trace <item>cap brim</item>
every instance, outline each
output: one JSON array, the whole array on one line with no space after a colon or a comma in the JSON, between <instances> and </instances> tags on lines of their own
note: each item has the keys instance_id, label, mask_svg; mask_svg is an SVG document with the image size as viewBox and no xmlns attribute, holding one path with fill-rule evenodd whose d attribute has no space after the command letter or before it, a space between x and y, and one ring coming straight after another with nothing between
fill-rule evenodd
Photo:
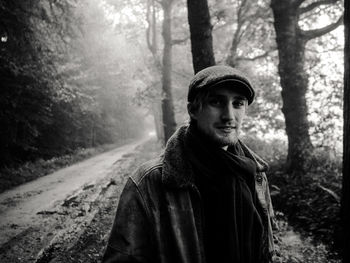
<instances>
[{"instance_id":1,"label":"cap brim","mask_svg":"<svg viewBox=\"0 0 350 263\"><path fill-rule=\"evenodd\" d=\"M248 101L248 104L251 104L254 98L254 92L251 86L245 82L241 80L237 79L227 79L219 81L218 82L214 84L209 87L210 89L214 87L222 86L231 88L240 93L246 97Z\"/></svg>"}]
</instances>

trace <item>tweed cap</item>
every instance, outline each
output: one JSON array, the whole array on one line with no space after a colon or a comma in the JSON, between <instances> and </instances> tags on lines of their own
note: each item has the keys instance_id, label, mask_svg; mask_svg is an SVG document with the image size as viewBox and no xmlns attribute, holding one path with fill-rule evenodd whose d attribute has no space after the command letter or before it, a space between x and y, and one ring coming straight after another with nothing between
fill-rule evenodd
<instances>
[{"instance_id":1,"label":"tweed cap","mask_svg":"<svg viewBox=\"0 0 350 263\"><path fill-rule=\"evenodd\" d=\"M205 89L209 88L216 87L222 84L233 88L238 90L243 93L246 97L248 101L248 105L252 103L255 96L255 92L251 83L247 75L240 71L234 68L227 66L221 65L217 65L208 67L198 72L192 79L189 86L188 97L188 102L193 102L198 92Z\"/></svg>"}]
</instances>

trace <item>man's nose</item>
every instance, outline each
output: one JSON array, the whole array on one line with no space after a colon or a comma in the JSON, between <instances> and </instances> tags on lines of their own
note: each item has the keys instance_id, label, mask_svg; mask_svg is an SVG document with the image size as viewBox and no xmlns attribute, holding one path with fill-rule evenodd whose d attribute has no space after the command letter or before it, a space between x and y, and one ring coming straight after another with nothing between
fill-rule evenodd
<instances>
[{"instance_id":1,"label":"man's nose","mask_svg":"<svg viewBox=\"0 0 350 263\"><path fill-rule=\"evenodd\" d=\"M233 120L234 118L234 110L231 104L226 104L225 107L223 107L221 116L222 120L229 121Z\"/></svg>"}]
</instances>

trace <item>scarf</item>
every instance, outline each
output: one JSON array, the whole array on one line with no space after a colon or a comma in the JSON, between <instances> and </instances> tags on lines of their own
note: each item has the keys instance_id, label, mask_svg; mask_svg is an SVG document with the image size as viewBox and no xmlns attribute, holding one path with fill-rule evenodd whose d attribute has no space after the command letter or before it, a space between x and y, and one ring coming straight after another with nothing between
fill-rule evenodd
<instances>
[{"instance_id":1,"label":"scarf","mask_svg":"<svg viewBox=\"0 0 350 263\"><path fill-rule=\"evenodd\" d=\"M263 226L260 214L261 207L258 203L255 187L255 175L257 167L254 161L244 155L244 152L239 143L234 146L229 147L226 151L211 143L210 139L196 128L190 126L187 132L185 142L187 151L187 155L195 175L195 183L201 195L203 212L203 234L206 259L208 263L214 262L259 263L263 262Z\"/></svg>"}]
</instances>

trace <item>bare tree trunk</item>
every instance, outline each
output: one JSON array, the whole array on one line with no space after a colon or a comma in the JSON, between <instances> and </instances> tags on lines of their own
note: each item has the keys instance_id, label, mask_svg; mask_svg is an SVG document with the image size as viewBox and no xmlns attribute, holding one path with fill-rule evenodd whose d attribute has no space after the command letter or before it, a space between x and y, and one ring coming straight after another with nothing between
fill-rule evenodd
<instances>
[{"instance_id":1,"label":"bare tree trunk","mask_svg":"<svg viewBox=\"0 0 350 263\"><path fill-rule=\"evenodd\" d=\"M91 122L91 142L90 147L95 147L95 122Z\"/></svg>"},{"instance_id":2,"label":"bare tree trunk","mask_svg":"<svg viewBox=\"0 0 350 263\"><path fill-rule=\"evenodd\" d=\"M342 232L343 238L342 237L343 248L343 263L350 262L350 224L349 226L350 218L350 151L350 31L349 27L350 21L350 5L349 1L345 1L344 23L345 25L345 37L344 60L344 107L343 111L344 115L343 146L343 177L342 188L341 211Z\"/></svg>"},{"instance_id":3,"label":"bare tree trunk","mask_svg":"<svg viewBox=\"0 0 350 263\"><path fill-rule=\"evenodd\" d=\"M248 2L247 0L243 0L240 4L236 13L237 15L237 26L233 35L229 54L227 58L226 59L226 63L232 67L236 67L237 65L237 52L240 41L244 30L243 25L244 24L246 19L245 19L243 15L245 7L246 9L247 7Z\"/></svg>"},{"instance_id":4,"label":"bare tree trunk","mask_svg":"<svg viewBox=\"0 0 350 263\"><path fill-rule=\"evenodd\" d=\"M304 66L305 62L305 48L307 41L321 36L333 30L340 25L342 21L342 16L336 22L319 29L304 31L299 26L299 15L313 10L324 4L334 4L337 0L328 2L320 1L312 3L305 7L301 8L300 5L305 1L301 0L271 0L271 6L274 17L274 25L276 33L276 39L279 55L279 63L278 68L282 90L282 94L283 106L282 110L285 117L286 127L286 131L288 138L288 146L287 169L291 172L293 171L298 172L307 169L311 161L313 149L309 133L309 125L307 117L308 113L308 109L305 96L308 86L308 77L305 72Z\"/></svg>"},{"instance_id":5,"label":"bare tree trunk","mask_svg":"<svg viewBox=\"0 0 350 263\"><path fill-rule=\"evenodd\" d=\"M236 67L237 65L237 51L239 42L237 41L236 34L234 34L231 45L229 54L226 59L226 64L230 65L232 67Z\"/></svg>"},{"instance_id":6,"label":"bare tree trunk","mask_svg":"<svg viewBox=\"0 0 350 263\"><path fill-rule=\"evenodd\" d=\"M172 0L163 0L162 5L164 13L164 18L162 28L162 34L164 42L163 54L162 65L162 93L163 91L162 107L164 131L164 142L166 143L171 136L176 130L176 126L174 110L172 95L172 82L171 78L172 64L172 46L171 23Z\"/></svg>"},{"instance_id":7,"label":"bare tree trunk","mask_svg":"<svg viewBox=\"0 0 350 263\"><path fill-rule=\"evenodd\" d=\"M305 47L306 42L301 35L298 24L298 13L296 8L293 8L292 1L282 1L272 0L271 6L274 14L274 25L276 33L276 39L279 55L279 63L278 68L282 90L282 94L283 106L282 111L285 117L286 127L286 131L288 138L288 148L287 169L295 171L303 170L308 166L308 162L311 158L313 147L311 143L309 132L309 126L307 118L308 110L305 96L308 85L308 79L305 73L304 66Z\"/></svg>"},{"instance_id":8,"label":"bare tree trunk","mask_svg":"<svg viewBox=\"0 0 350 263\"><path fill-rule=\"evenodd\" d=\"M209 66L215 65L215 59L213 50L212 39L212 26L210 20L210 15L207 0L187 0L188 12L188 19L190 31L191 39L191 47L193 62L193 67L195 73Z\"/></svg>"},{"instance_id":9,"label":"bare tree trunk","mask_svg":"<svg viewBox=\"0 0 350 263\"><path fill-rule=\"evenodd\" d=\"M305 97L308 85L308 78L306 75L304 67L304 58L305 44L303 40L298 38L291 38L289 34L290 30L290 25L276 22L278 30L277 42L279 47L279 59L280 59L278 67L282 89L282 94L283 106L282 111L285 117L286 128L286 132L288 136L288 150L287 167L291 170L304 170L307 168L312 156L313 147L311 143L309 132L309 125L307 117L308 109Z\"/></svg>"},{"instance_id":10,"label":"bare tree trunk","mask_svg":"<svg viewBox=\"0 0 350 263\"><path fill-rule=\"evenodd\" d=\"M158 141L164 142L164 132L162 118L162 112L160 103L157 101L155 101L152 105L152 111L154 118L156 133Z\"/></svg>"},{"instance_id":11,"label":"bare tree trunk","mask_svg":"<svg viewBox=\"0 0 350 263\"><path fill-rule=\"evenodd\" d=\"M159 64L160 64L158 60L157 53L158 49L157 32L157 26L156 11L155 0L148 0L147 5L147 18L148 26L146 30L146 39L148 48L151 52L153 56L155 63L155 64L158 69Z\"/></svg>"},{"instance_id":12,"label":"bare tree trunk","mask_svg":"<svg viewBox=\"0 0 350 263\"><path fill-rule=\"evenodd\" d=\"M153 107L152 112L155 114L154 117L158 140L160 138L165 145L170 136L176 131L176 126L172 94L172 82L171 78L172 64L172 39L171 24L172 0L162 0L160 3L163 10L163 16L162 33L164 45L163 50L162 62L161 64L157 54L157 47L156 14L155 0L149 0L147 7L147 21L149 25L146 33L147 45L153 56L156 68L161 71L162 79L162 98L161 105L162 113L159 115L158 108L158 103L156 102L157 105ZM160 126L159 119L162 119L162 124ZM159 131L158 127L161 127L162 131Z\"/></svg>"}]
</instances>

